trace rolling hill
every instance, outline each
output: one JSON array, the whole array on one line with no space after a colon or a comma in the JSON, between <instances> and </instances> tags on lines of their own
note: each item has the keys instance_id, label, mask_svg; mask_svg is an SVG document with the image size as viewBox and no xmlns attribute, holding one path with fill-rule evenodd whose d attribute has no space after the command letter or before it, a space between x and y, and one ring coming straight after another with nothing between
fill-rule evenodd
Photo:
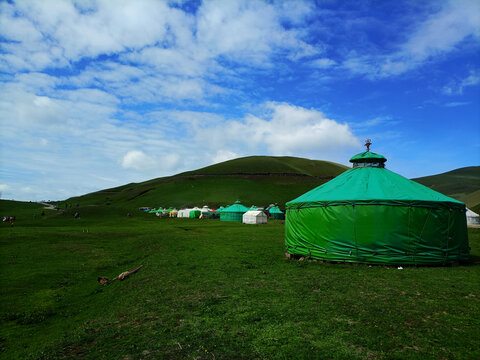
<instances>
[{"instance_id":1,"label":"rolling hill","mask_svg":"<svg viewBox=\"0 0 480 360\"><path fill-rule=\"evenodd\" d=\"M465 202L467 206L477 213L480 211L480 166L474 166L470 167L466 167L435 175L412 179L413 180L434 190L461 201Z\"/></svg>"},{"instance_id":2,"label":"rolling hill","mask_svg":"<svg viewBox=\"0 0 480 360\"><path fill-rule=\"evenodd\" d=\"M227 161L196 170L182 173L168 177L159 178L140 183L133 183L110 189L103 190L78 197L71 198L66 201L92 205L122 205L127 204L134 207L147 206L155 207L164 206L173 206L177 207L207 205L213 207L230 204L238 200L248 206L253 204L261 206L276 203L282 207L288 201L344 172L349 167L331 162L292 157L252 156Z\"/></svg>"},{"instance_id":3,"label":"rolling hill","mask_svg":"<svg viewBox=\"0 0 480 360\"><path fill-rule=\"evenodd\" d=\"M157 207L178 207L207 205L211 207L230 204L238 200L248 206L254 204L259 206L277 203L282 208L286 202L295 198L307 191L328 181L345 171L348 167L332 162L293 157L251 156L227 161L202 168L167 177L158 178L140 183L133 183L68 199L67 202L78 202L84 205L104 205L138 207L144 206ZM412 179L422 184L453 198L463 201L477 213L480 209L480 166L456 169L445 173Z\"/></svg>"}]
</instances>

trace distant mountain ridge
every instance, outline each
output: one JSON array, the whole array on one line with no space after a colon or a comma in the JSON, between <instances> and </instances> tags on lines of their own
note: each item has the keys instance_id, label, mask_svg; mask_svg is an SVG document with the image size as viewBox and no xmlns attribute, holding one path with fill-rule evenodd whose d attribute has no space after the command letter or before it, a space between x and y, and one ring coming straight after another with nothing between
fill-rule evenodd
<instances>
[{"instance_id":1,"label":"distant mountain ridge","mask_svg":"<svg viewBox=\"0 0 480 360\"><path fill-rule=\"evenodd\" d=\"M70 202L80 202L88 204L122 204L126 203L136 206L171 206L180 207L206 204L213 207L230 204L237 200L247 205L267 205L271 203L276 203L282 206L288 201L344 172L349 167L333 162L292 157L251 156L230 160L195 170L167 177L153 179L145 182L129 184L69 199Z\"/></svg>"},{"instance_id":2,"label":"distant mountain ridge","mask_svg":"<svg viewBox=\"0 0 480 360\"><path fill-rule=\"evenodd\" d=\"M283 207L285 203L314 188L330 180L350 168L333 162L293 157L251 156L230 160L198 169L177 174L172 176L153 179L140 183L133 183L68 199L69 202L80 202L84 204L96 204L162 207L172 206L177 207L208 205L213 207L230 204L238 200L248 206L253 205L259 206L276 203ZM480 166L474 166L454 170L440 174L412 179L446 195L465 202L475 211L480 205Z\"/></svg>"},{"instance_id":3,"label":"distant mountain ridge","mask_svg":"<svg viewBox=\"0 0 480 360\"><path fill-rule=\"evenodd\" d=\"M226 161L199 169L178 174L174 176L205 175L292 175L309 176L322 178L326 176L329 177L333 174L339 174L339 169L347 170L349 167L332 162L326 161L284 156L280 157L268 156L250 156Z\"/></svg>"},{"instance_id":4,"label":"distant mountain ridge","mask_svg":"<svg viewBox=\"0 0 480 360\"><path fill-rule=\"evenodd\" d=\"M434 190L461 201L465 202L468 207L477 212L480 211L480 166L471 166L457 169L440 174L411 179Z\"/></svg>"}]
</instances>

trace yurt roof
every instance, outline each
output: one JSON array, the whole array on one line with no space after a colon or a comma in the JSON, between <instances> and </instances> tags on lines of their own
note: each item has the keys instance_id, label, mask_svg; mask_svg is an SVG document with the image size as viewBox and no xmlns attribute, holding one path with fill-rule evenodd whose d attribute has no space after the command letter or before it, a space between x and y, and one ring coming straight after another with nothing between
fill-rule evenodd
<instances>
[{"instance_id":1,"label":"yurt roof","mask_svg":"<svg viewBox=\"0 0 480 360\"><path fill-rule=\"evenodd\" d=\"M273 206L275 207L270 208L269 212L272 214L274 213L278 213L283 214L283 213L277 206Z\"/></svg>"},{"instance_id":2,"label":"yurt roof","mask_svg":"<svg viewBox=\"0 0 480 360\"><path fill-rule=\"evenodd\" d=\"M330 205L351 204L377 204L400 205L417 205L427 202L431 205L443 206L463 207L464 203L444 195L420 184L395 173L385 168L369 167L357 167L349 170L343 173L332 180L310 191L287 203L287 208L293 208Z\"/></svg>"},{"instance_id":3,"label":"yurt roof","mask_svg":"<svg viewBox=\"0 0 480 360\"><path fill-rule=\"evenodd\" d=\"M237 201L234 204L223 209L222 212L239 212L244 213L248 211L249 211L249 209Z\"/></svg>"},{"instance_id":4,"label":"yurt roof","mask_svg":"<svg viewBox=\"0 0 480 360\"><path fill-rule=\"evenodd\" d=\"M353 163L358 162L379 162L383 163L387 161L387 159L383 156L379 154L368 151L354 155L349 161Z\"/></svg>"},{"instance_id":5,"label":"yurt roof","mask_svg":"<svg viewBox=\"0 0 480 360\"><path fill-rule=\"evenodd\" d=\"M263 217L264 216L266 217L265 213L263 211L255 210L251 210L247 211L244 215L257 217L259 216Z\"/></svg>"}]
</instances>

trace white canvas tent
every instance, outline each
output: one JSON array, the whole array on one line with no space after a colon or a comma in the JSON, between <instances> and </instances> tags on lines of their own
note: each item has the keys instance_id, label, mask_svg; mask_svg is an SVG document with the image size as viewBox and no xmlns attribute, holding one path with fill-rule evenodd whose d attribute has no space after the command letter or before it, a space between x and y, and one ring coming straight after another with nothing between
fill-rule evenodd
<instances>
[{"instance_id":1,"label":"white canvas tent","mask_svg":"<svg viewBox=\"0 0 480 360\"><path fill-rule=\"evenodd\" d=\"M190 210L192 209L181 209L183 210L179 210L177 216L179 218L188 218L189 216Z\"/></svg>"},{"instance_id":2,"label":"white canvas tent","mask_svg":"<svg viewBox=\"0 0 480 360\"><path fill-rule=\"evenodd\" d=\"M467 208L466 210L466 214L467 226L478 225L480 225L480 215Z\"/></svg>"},{"instance_id":3,"label":"white canvas tent","mask_svg":"<svg viewBox=\"0 0 480 360\"><path fill-rule=\"evenodd\" d=\"M246 224L266 224L267 222L267 218L266 214L262 211L256 211L250 210L243 214L242 218L242 222Z\"/></svg>"}]
</instances>

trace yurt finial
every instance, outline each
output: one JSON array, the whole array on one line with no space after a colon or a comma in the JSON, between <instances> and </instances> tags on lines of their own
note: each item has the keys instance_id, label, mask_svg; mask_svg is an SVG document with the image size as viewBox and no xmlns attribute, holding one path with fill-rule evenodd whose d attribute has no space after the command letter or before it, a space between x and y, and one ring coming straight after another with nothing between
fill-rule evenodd
<instances>
[{"instance_id":1,"label":"yurt finial","mask_svg":"<svg viewBox=\"0 0 480 360\"><path fill-rule=\"evenodd\" d=\"M370 145L372 144L371 139L366 139L366 141L365 145L367 148L367 152L371 151L370 150Z\"/></svg>"}]
</instances>

